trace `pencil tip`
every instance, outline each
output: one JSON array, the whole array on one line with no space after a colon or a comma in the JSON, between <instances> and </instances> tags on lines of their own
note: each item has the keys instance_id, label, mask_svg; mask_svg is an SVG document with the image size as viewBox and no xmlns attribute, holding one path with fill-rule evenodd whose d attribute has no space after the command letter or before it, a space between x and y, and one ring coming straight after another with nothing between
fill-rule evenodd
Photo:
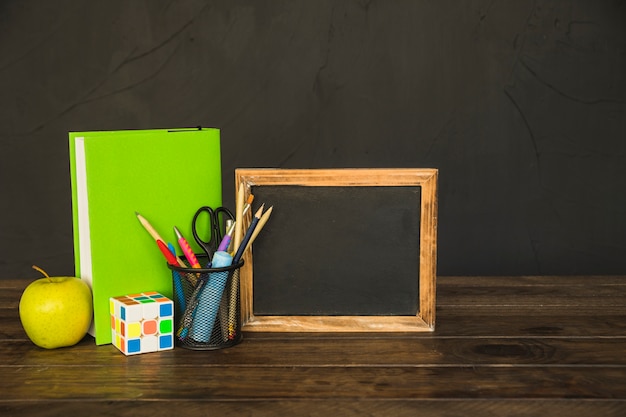
<instances>
[{"instance_id":1,"label":"pencil tip","mask_svg":"<svg viewBox=\"0 0 626 417\"><path fill-rule=\"evenodd\" d=\"M266 219L271 215L273 208L273 206L270 206L265 212L262 217Z\"/></svg>"}]
</instances>

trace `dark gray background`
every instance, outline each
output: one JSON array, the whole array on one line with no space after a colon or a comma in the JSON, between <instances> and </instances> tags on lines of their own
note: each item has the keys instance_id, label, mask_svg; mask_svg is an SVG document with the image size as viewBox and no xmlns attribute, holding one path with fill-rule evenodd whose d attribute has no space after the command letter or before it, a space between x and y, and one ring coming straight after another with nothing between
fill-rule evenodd
<instances>
[{"instance_id":1,"label":"dark gray background","mask_svg":"<svg viewBox=\"0 0 626 417\"><path fill-rule=\"evenodd\" d=\"M177 127L202 125L221 128L225 202L233 201L235 167L424 167L440 169L438 274L626 274L626 5L624 1L506 1L478 0L294 1L4 0L0 2L0 254L0 278L40 276L29 268L34 263L56 275L73 274L71 211L67 131Z\"/></svg>"}]
</instances>

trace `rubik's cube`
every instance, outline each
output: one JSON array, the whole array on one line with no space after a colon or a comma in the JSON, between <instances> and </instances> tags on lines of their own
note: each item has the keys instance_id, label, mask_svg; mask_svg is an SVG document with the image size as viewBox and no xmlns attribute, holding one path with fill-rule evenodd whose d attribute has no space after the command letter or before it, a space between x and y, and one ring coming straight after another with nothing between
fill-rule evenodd
<instances>
[{"instance_id":1,"label":"rubik's cube","mask_svg":"<svg viewBox=\"0 0 626 417\"><path fill-rule=\"evenodd\" d=\"M130 355L174 349L174 311L173 302L169 299L157 292L145 292L138 294L134 294L110 298L110 307L112 338L113 345L126 355Z\"/></svg>"}]
</instances>

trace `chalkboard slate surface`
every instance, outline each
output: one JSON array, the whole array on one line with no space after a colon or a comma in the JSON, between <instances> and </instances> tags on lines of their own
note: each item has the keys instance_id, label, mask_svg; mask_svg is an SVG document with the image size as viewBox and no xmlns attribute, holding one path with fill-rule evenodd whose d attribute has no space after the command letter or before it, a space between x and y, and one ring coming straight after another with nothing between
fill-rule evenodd
<instances>
[{"instance_id":1,"label":"chalkboard slate surface","mask_svg":"<svg viewBox=\"0 0 626 417\"><path fill-rule=\"evenodd\" d=\"M420 187L315 187L293 186L256 186L251 189L257 200L274 206L272 221L263 229L263 235L254 248L254 284L253 314L258 315L416 315L418 310L419 264L415 262L419 249Z\"/></svg>"},{"instance_id":2,"label":"chalkboard slate surface","mask_svg":"<svg viewBox=\"0 0 626 417\"><path fill-rule=\"evenodd\" d=\"M255 241L252 253L247 252L240 276L243 330L261 331L430 331L434 329L435 297L437 200L436 195L437 169L314 169L310 170L252 169L236 169L236 188L243 187L245 196L254 195L254 205L273 206L273 215L264 228L262 237ZM250 213L243 222L250 222Z\"/></svg>"}]
</instances>

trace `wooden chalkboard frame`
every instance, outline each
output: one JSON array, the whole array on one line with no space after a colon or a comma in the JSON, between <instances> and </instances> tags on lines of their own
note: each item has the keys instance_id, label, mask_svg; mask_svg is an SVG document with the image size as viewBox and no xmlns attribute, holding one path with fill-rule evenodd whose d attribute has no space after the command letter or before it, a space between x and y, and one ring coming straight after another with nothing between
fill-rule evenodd
<instances>
[{"instance_id":1,"label":"wooden chalkboard frame","mask_svg":"<svg viewBox=\"0 0 626 417\"><path fill-rule=\"evenodd\" d=\"M415 255L419 266L419 305L419 312L414 316L255 316L253 305L253 258L252 251L248 251L244 257L245 263L240 272L241 317L243 331L287 332L414 332L433 331L435 327L437 199L437 169L398 168L386 169L345 168L341 169L280 169L258 168L237 168L235 172L235 184L237 191L242 183L246 200L251 193L253 187L291 185L316 187L331 186L345 187L354 186L392 187L399 186L421 186L419 253ZM249 222L251 218L249 211L245 222Z\"/></svg>"}]
</instances>

